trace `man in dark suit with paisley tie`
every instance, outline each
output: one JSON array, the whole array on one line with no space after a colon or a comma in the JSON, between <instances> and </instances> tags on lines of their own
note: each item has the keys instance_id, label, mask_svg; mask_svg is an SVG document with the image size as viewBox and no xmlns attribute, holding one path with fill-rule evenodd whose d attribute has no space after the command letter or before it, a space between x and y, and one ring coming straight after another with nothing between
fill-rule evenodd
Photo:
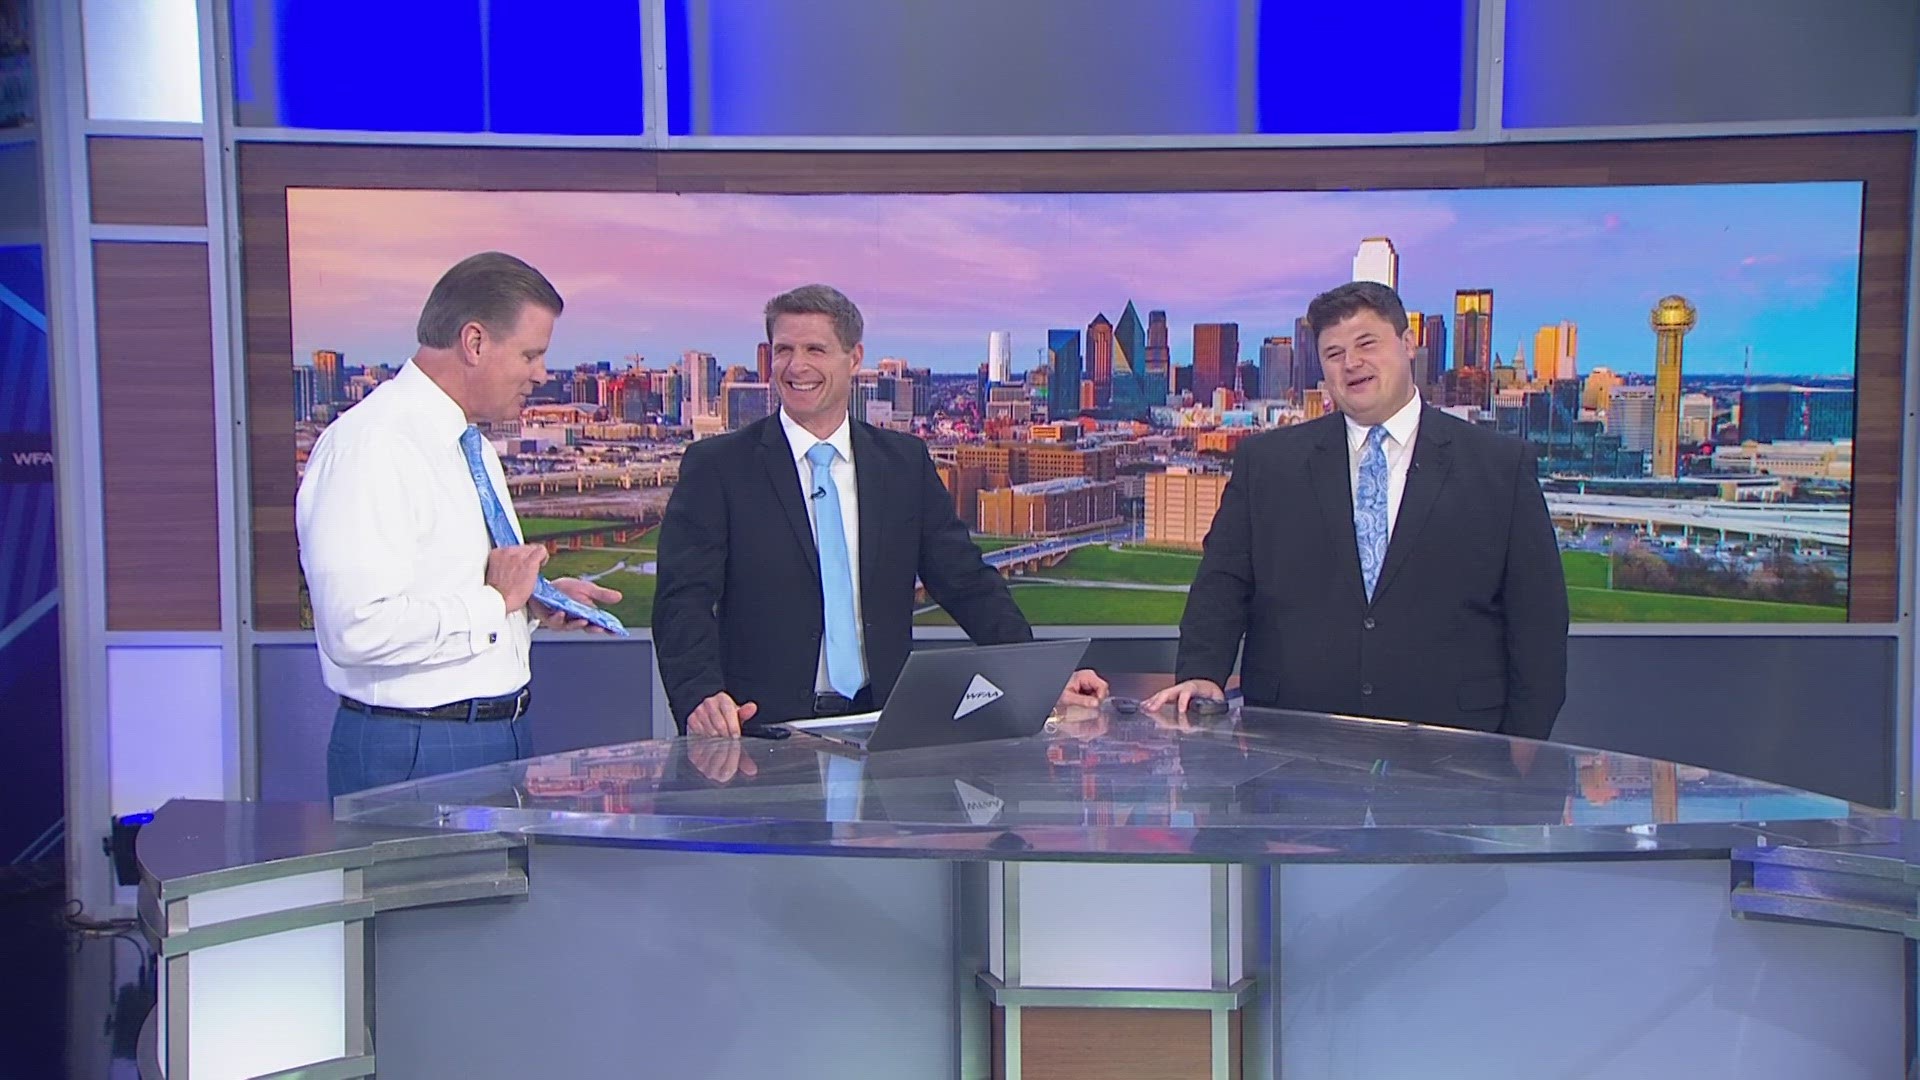
<instances>
[{"instance_id":1,"label":"man in dark suit with paisley tie","mask_svg":"<svg viewBox=\"0 0 1920 1080\"><path fill-rule=\"evenodd\" d=\"M1423 404L1412 382L1413 337L1401 299L1386 285L1358 280L1318 296L1307 310L1336 414L1249 438L1238 450L1181 623L1177 684L1146 703L1184 709L1195 696L1220 697L1244 639L1240 684L1248 704L1435 724L1545 739L1565 698L1568 603L1554 529L1537 480L1535 455L1527 445Z\"/></svg>"}]
</instances>

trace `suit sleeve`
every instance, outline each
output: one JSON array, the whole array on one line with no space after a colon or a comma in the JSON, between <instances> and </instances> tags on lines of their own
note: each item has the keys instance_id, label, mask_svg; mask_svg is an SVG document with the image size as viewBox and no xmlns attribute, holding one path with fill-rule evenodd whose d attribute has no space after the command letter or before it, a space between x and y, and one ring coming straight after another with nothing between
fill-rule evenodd
<instances>
[{"instance_id":1,"label":"suit sleeve","mask_svg":"<svg viewBox=\"0 0 1920 1080\"><path fill-rule=\"evenodd\" d=\"M722 478L704 448L694 445L684 455L679 480L669 500L660 529L657 558L656 591L651 624L657 662L675 721L684 734L688 716L707 698L726 689L721 660L717 607L723 599L729 541Z\"/></svg>"},{"instance_id":2,"label":"suit sleeve","mask_svg":"<svg viewBox=\"0 0 1920 1080\"><path fill-rule=\"evenodd\" d=\"M974 643L983 645L1026 642L1033 639L1031 627L1017 606L1003 577L985 563L966 526L955 513L952 495L942 483L930 457L922 444L918 452L921 535L918 575L931 597L953 617Z\"/></svg>"},{"instance_id":3,"label":"suit sleeve","mask_svg":"<svg viewBox=\"0 0 1920 1080\"><path fill-rule=\"evenodd\" d=\"M1561 558L1547 506L1535 475L1531 454L1521 453L1515 469L1512 510L1503 584L1508 680L1507 715L1502 734L1547 739L1565 699L1569 610Z\"/></svg>"},{"instance_id":4,"label":"suit sleeve","mask_svg":"<svg viewBox=\"0 0 1920 1080\"><path fill-rule=\"evenodd\" d=\"M1175 680L1204 679L1222 687L1231 674L1248 624L1248 611L1253 593L1252 528L1248 491L1252 481L1247 450L1243 447L1236 455L1233 468L1203 547L1203 555L1181 620Z\"/></svg>"}]
</instances>

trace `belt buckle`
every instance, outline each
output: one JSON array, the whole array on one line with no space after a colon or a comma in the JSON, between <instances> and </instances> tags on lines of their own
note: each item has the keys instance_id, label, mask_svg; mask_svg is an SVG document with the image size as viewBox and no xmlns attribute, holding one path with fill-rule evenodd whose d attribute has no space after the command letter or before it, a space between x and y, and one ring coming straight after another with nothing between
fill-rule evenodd
<instances>
[{"instance_id":1,"label":"belt buckle","mask_svg":"<svg viewBox=\"0 0 1920 1080\"><path fill-rule=\"evenodd\" d=\"M508 721L515 722L523 716L530 701L530 691L525 687L515 695L513 709Z\"/></svg>"}]
</instances>

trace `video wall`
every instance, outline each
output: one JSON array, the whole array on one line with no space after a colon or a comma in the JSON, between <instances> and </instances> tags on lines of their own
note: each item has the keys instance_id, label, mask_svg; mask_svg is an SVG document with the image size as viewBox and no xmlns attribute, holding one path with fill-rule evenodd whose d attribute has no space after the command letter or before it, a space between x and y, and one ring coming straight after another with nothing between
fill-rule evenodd
<instances>
[{"instance_id":1,"label":"video wall","mask_svg":"<svg viewBox=\"0 0 1920 1080\"><path fill-rule=\"evenodd\" d=\"M1863 181L1825 181L1391 190L775 194L705 191L493 191L288 185L283 196L290 350L278 353L292 392L292 458L253 463L289 489L320 431L406 363L421 302L446 266L480 249L509 250L543 270L568 301L547 361L551 377L517 421L492 427L526 533L553 546L553 573L591 575L625 594L617 613L632 626L650 618L657 525L688 442L733 431L777 409L759 311L771 295L813 280L841 287L866 315L866 359L850 407L858 419L922 436L987 560L1006 569L1019 604L1040 625L1169 625L1178 622L1211 516L1240 442L1329 411L1306 305L1317 292L1360 277L1394 284L1411 314L1416 382L1428 404L1531 444L1556 526L1575 620L1594 622L1793 623L1847 620L1853 576L1854 460L1862 286ZM947 621L930 603L920 621Z\"/></svg>"}]
</instances>

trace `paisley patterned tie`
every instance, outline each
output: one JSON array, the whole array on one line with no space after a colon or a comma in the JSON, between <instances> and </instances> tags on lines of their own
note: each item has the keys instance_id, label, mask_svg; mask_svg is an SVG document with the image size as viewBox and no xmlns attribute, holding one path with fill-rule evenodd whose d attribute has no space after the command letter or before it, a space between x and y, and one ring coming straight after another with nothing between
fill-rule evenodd
<instances>
[{"instance_id":1,"label":"paisley patterned tie","mask_svg":"<svg viewBox=\"0 0 1920 1080\"><path fill-rule=\"evenodd\" d=\"M1378 424L1368 431L1361 457L1354 509L1355 534L1367 600L1372 600L1388 544L1389 534L1388 503L1388 468L1383 448L1388 431Z\"/></svg>"}]
</instances>

